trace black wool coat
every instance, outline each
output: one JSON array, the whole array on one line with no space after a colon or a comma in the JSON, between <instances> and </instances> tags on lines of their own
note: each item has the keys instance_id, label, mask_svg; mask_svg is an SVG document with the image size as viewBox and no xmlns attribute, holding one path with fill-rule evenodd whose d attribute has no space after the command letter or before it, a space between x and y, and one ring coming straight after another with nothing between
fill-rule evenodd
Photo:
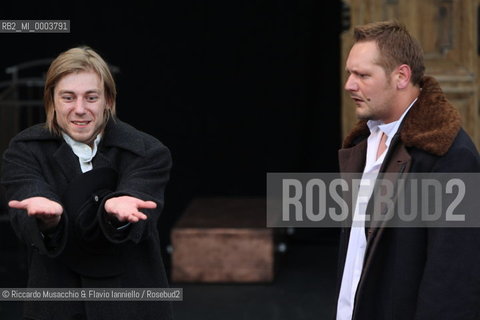
<instances>
[{"instance_id":1,"label":"black wool coat","mask_svg":"<svg viewBox=\"0 0 480 320\"><path fill-rule=\"evenodd\" d=\"M23 131L13 138L3 157L1 181L6 190L7 200L21 200L32 197L45 197L60 203L64 209L59 226L53 234L43 235L39 230L36 218L27 216L25 210L9 209L12 226L18 236L28 247L28 286L36 288L168 288L168 282L161 256L157 222L164 205L164 191L168 181L171 164L171 156L168 148L152 136L139 131L118 119L110 119L93 161L93 170L82 174L77 156L61 137L50 134L41 123ZM172 319L172 308L169 302L128 301L124 302L80 302L76 301L60 302L28 302L24 304L24 316L33 319L119 319ZM109 218L103 209L106 199L121 195L127 195L156 202L158 208L141 210L148 216L147 220L133 223L122 229Z\"/></svg>"}]
</instances>

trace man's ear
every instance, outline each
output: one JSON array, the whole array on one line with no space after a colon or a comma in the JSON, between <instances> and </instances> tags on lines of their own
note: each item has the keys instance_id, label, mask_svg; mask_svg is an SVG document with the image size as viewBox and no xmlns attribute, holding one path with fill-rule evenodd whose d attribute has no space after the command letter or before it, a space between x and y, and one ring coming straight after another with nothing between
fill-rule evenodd
<instances>
[{"instance_id":1,"label":"man's ear","mask_svg":"<svg viewBox=\"0 0 480 320\"><path fill-rule=\"evenodd\" d=\"M402 64L396 68L395 75L395 79L397 87L397 89L405 89L408 85L410 82L412 72L410 67L406 64Z\"/></svg>"}]
</instances>

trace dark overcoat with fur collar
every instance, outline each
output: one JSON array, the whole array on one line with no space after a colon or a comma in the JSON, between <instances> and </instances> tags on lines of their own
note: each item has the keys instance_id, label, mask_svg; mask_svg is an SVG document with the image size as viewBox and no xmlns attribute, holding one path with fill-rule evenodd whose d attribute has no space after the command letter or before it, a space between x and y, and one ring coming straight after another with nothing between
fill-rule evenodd
<instances>
[{"instance_id":1,"label":"dark overcoat with fur collar","mask_svg":"<svg viewBox=\"0 0 480 320\"><path fill-rule=\"evenodd\" d=\"M164 288L168 286L167 279L161 256L157 222L164 205L164 192L169 176L171 162L170 151L154 137L139 131L117 119L108 123L93 162L93 170L82 174L78 159L62 137L51 135L42 124L34 126L20 133L13 139L4 155L2 169L2 183L6 190L7 200L20 200L37 196L46 197L62 204L64 211L58 228L55 233L42 235L34 217L28 217L24 210L9 209L12 225L17 234L28 247L28 287L44 288L135 288L139 287ZM25 318L46 320L57 319L172 319L171 306L169 302L25 302ZM106 199L120 195L128 195L158 203L156 209L142 210L149 218L119 229L107 216L103 209Z\"/></svg>"},{"instance_id":2,"label":"dark overcoat with fur collar","mask_svg":"<svg viewBox=\"0 0 480 320\"><path fill-rule=\"evenodd\" d=\"M356 295L353 319L358 320L421 319L450 320L480 319L480 230L476 228L380 228L369 228L367 235L367 247L363 270ZM448 102L435 79L426 76L423 80L421 93L417 101L410 110L392 141L380 172L443 172L447 173L466 172L480 172L480 158L473 143L461 127L459 114L455 108ZM360 121L344 141L343 147L339 152L340 171L345 172L362 172L365 164L367 141L369 130L365 121ZM345 261L350 229L345 227L341 233L337 295L338 294Z\"/></svg>"}]
</instances>

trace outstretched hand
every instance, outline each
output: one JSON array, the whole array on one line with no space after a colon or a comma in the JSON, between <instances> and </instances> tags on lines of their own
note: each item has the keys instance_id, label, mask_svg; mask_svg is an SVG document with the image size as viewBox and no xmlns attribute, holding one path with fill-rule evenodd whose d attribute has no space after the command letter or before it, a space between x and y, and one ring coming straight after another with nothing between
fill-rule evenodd
<instances>
[{"instance_id":1,"label":"outstretched hand","mask_svg":"<svg viewBox=\"0 0 480 320\"><path fill-rule=\"evenodd\" d=\"M109 214L113 216L118 220L122 222L129 222L133 223L137 222L141 220L146 220L147 216L138 210L143 209L154 209L158 206L155 202L151 201L144 201L134 197L128 196L121 196L108 199L105 203L105 211Z\"/></svg>"},{"instance_id":2,"label":"outstretched hand","mask_svg":"<svg viewBox=\"0 0 480 320\"><path fill-rule=\"evenodd\" d=\"M41 222L40 226L42 231L44 231L57 226L63 213L63 207L58 203L54 201L44 197L31 197L33 198L28 198L21 201L13 200L8 203L9 207L17 209L26 210L28 216L33 216L37 218Z\"/></svg>"}]
</instances>

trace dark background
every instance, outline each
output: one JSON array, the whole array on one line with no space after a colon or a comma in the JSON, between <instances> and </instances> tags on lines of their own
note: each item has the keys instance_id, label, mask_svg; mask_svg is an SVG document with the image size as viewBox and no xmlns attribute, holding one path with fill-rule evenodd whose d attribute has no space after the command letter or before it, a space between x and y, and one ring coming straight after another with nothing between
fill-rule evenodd
<instances>
[{"instance_id":1,"label":"dark background","mask_svg":"<svg viewBox=\"0 0 480 320\"><path fill-rule=\"evenodd\" d=\"M170 229L194 197L205 196L266 196L266 172L337 172L337 151L340 145L340 28L340 1L332 0L222 1L198 0L157 2L142 0L133 2L113 1L90 3L80 1L24 4L21 0L1 5L1 19L69 19L71 24L71 34L0 34L0 81L10 80L3 71L6 67L35 59L56 57L59 53L76 45L87 45L98 51L106 61L120 69L116 77L118 93L117 108L119 118L155 136L171 149L173 160L171 179L166 191L166 206L159 226L164 247L170 243ZM315 242L337 238L332 230L303 229L296 232L296 241Z\"/></svg>"}]
</instances>

